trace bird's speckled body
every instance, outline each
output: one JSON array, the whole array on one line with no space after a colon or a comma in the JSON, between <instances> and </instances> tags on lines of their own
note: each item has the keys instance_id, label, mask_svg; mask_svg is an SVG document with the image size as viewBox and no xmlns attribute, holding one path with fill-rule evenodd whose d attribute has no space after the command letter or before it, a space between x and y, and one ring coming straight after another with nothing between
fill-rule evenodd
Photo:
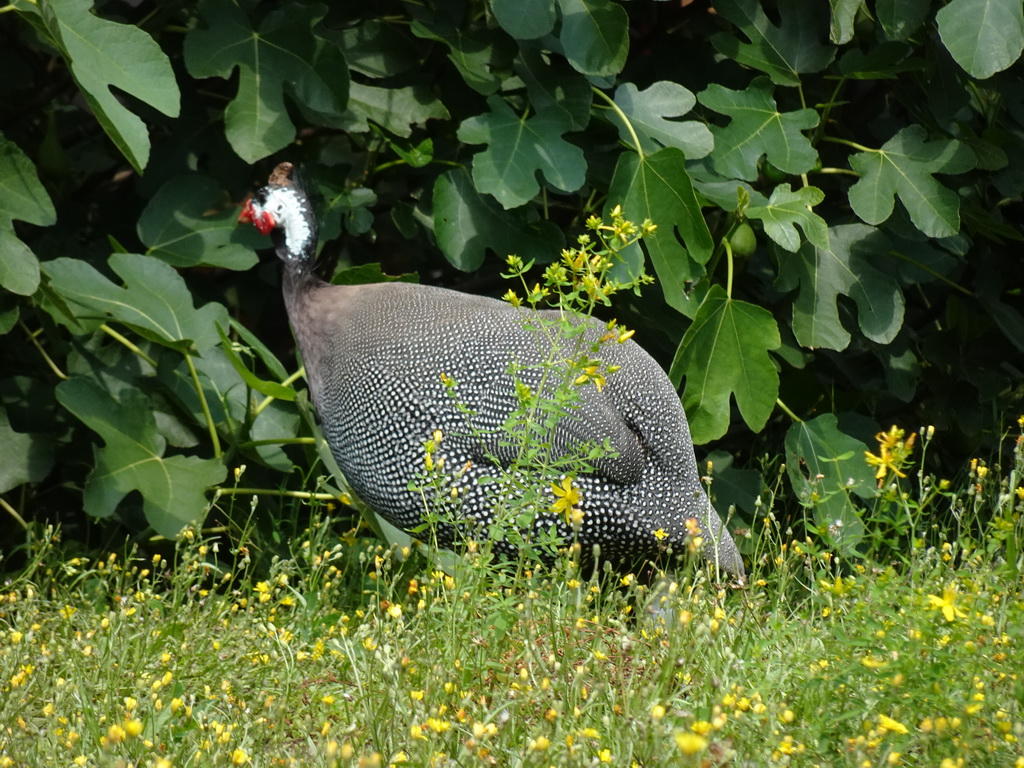
<instances>
[{"instance_id":1,"label":"bird's speckled body","mask_svg":"<svg viewBox=\"0 0 1024 768\"><path fill-rule=\"evenodd\" d=\"M264 232L284 222L277 250L284 264L284 293L290 321L302 354L313 399L334 457L355 491L376 512L404 531L422 525L423 501L408 485L424 466L425 444L438 429L444 436L438 451L449 468L471 467L458 480L461 514L470 522L488 524L493 503L479 477L494 474L492 461L507 462L511 457L501 438L501 426L517 406L510 363L529 384L530 369L545 357L535 332L525 328L522 311L504 302L433 287L396 283L333 287L312 274L315 232L304 195L280 169L243 212L243 220L252 221ZM687 534L686 520L695 518L710 544L704 552L726 572L743 574L741 556L701 488L688 427L677 393L660 367L636 343L603 344L600 355L606 363L621 366L600 392L593 384L580 388L582 402L573 417L562 419L554 435L554 450L561 453L580 443L609 440L616 455L597 460L594 472L577 477L584 517L577 537L586 551L599 544L602 557L622 562L656 555L670 545L679 549ZM442 381L442 374L458 382L457 399L473 411L471 430ZM541 512L536 523L546 529L554 522L568 538L572 533L561 514ZM441 544L451 543L454 531L443 525L437 535ZM595 340L605 328L595 323L586 333ZM301 207L303 223L296 224L296 203Z\"/></svg>"}]
</instances>

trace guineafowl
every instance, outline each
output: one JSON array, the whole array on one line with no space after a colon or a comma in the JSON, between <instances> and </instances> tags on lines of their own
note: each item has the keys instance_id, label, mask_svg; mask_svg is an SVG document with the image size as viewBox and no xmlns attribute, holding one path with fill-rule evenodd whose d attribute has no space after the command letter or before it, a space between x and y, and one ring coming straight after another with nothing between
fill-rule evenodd
<instances>
[{"instance_id":1,"label":"guineafowl","mask_svg":"<svg viewBox=\"0 0 1024 768\"><path fill-rule=\"evenodd\" d=\"M545 358L537 333L524 325L523 310L502 301L429 286L395 282L352 286L328 285L313 272L318 232L309 199L291 175L292 165L281 163L264 186L245 205L239 219L272 236L283 267L283 290L287 312L305 367L306 377L329 447L350 485L368 506L396 527L423 538L423 498L411 487L423 469L432 440L450 468L459 468L449 490L458 500L459 522L437 524L437 542L450 547L462 528L484 530L493 522L494 499L486 478L495 476L495 464L508 465L512 458L501 428L517 405L512 365L525 372ZM610 443L612 452L593 461L593 470L574 477L573 493L583 514L574 531L566 516L547 509L538 513L534 525L578 540L584 551L621 564L656 556L673 546L678 553L698 533L708 542L702 551L724 571L742 577L743 562L734 542L702 489L686 418L677 393L662 369L641 347L631 340L601 347L604 363L621 367L601 386L581 386L578 406L557 424L552 441L554 452L564 454L581 443ZM596 339L606 328L593 321L585 336ZM446 382L457 381L457 405ZM554 311L543 310L537 315L559 317Z\"/></svg>"}]
</instances>

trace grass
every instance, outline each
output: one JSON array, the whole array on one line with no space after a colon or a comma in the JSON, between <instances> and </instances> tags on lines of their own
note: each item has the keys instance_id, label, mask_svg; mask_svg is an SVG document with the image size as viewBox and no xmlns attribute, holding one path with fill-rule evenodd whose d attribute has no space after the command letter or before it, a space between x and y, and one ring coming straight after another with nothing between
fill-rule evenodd
<instances>
[{"instance_id":1,"label":"grass","mask_svg":"<svg viewBox=\"0 0 1024 768\"><path fill-rule=\"evenodd\" d=\"M919 537L900 565L841 561L812 540L788 538L768 511L755 528L760 551L747 587L716 584L701 567L683 571L659 597L632 575L582 572L570 561L544 571L493 563L484 548L457 559L449 575L415 552L404 563L371 540L336 533L322 508L287 557L257 559L257 541L242 541L231 552L189 530L179 539L174 561L113 554L97 560L65 559L52 531L33 545L31 564L0 593L0 766L106 766L596 766L819 765L1024 766L1024 602L1018 570L1005 560L1008 531L1019 538L1021 511L1017 503L1009 527L998 514L979 536L937 534L933 545ZM1015 502L1016 490L990 476L968 491Z\"/></svg>"}]
</instances>

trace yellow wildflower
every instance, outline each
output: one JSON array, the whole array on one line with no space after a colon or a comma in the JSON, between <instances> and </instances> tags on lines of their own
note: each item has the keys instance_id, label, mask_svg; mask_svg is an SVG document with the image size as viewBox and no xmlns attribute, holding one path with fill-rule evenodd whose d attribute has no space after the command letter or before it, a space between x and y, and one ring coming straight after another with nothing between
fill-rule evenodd
<instances>
[{"instance_id":1,"label":"yellow wildflower","mask_svg":"<svg viewBox=\"0 0 1024 768\"><path fill-rule=\"evenodd\" d=\"M706 748L708 743L706 739L699 735L694 733L683 731L679 731L674 736L677 747L684 755L695 755L702 751Z\"/></svg>"},{"instance_id":2,"label":"yellow wildflower","mask_svg":"<svg viewBox=\"0 0 1024 768\"><path fill-rule=\"evenodd\" d=\"M564 515L566 523L570 523L582 498L580 491L574 486L572 477L566 476L561 480L560 484L552 484L551 488L556 498L550 508L551 512Z\"/></svg>"},{"instance_id":3,"label":"yellow wildflower","mask_svg":"<svg viewBox=\"0 0 1024 768\"><path fill-rule=\"evenodd\" d=\"M944 587L942 596L928 595L927 598L931 608L937 610L941 610L947 622L953 622L957 618L965 618L966 614L956 606L955 601L958 593L953 585Z\"/></svg>"}]
</instances>

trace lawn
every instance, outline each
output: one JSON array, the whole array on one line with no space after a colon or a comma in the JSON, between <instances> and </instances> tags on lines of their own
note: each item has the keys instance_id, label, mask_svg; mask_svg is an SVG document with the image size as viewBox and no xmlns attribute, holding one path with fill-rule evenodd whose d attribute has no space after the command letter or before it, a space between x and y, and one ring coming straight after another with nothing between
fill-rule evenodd
<instances>
[{"instance_id":1,"label":"lawn","mask_svg":"<svg viewBox=\"0 0 1024 768\"><path fill-rule=\"evenodd\" d=\"M659 596L633 575L583 572L570 560L550 569L492 562L484 551L470 552L443 571L417 551L404 560L354 531L339 536L325 509L314 509L305 535L291 539L289 556L272 558L246 538L232 550L189 529L179 538L172 560L121 553L97 559L68 558L54 531L34 542L29 566L3 586L0 608L0 766L318 766L819 765L1024 766L1024 599L1017 570L1006 562L1006 525L990 524L987 535L918 539L899 562L843 561L809 539L792 540L767 511L750 535L759 543L747 585L716 583L705 568L682 569Z\"/></svg>"}]
</instances>

